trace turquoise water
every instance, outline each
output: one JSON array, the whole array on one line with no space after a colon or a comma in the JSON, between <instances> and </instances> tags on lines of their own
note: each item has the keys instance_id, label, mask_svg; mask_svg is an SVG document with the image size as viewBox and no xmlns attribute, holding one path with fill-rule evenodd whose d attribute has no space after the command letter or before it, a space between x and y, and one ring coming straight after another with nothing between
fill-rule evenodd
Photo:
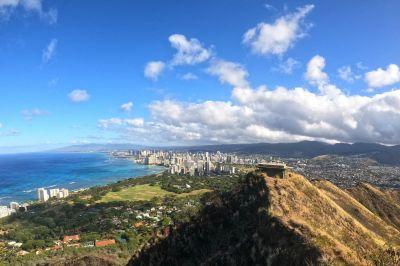
<instances>
[{"instance_id":1,"label":"turquoise water","mask_svg":"<svg viewBox=\"0 0 400 266\"><path fill-rule=\"evenodd\" d=\"M30 200L37 200L37 195L36 190L41 187L50 188L54 187L59 188L66 188L72 190L107 184L131 177L135 177L142 176L163 171L164 167L139 165L125 159L111 158L106 154L98 153L31 153L27 154L22 154L0 155L0 205L8 205L10 201L24 202Z\"/></svg>"}]
</instances>

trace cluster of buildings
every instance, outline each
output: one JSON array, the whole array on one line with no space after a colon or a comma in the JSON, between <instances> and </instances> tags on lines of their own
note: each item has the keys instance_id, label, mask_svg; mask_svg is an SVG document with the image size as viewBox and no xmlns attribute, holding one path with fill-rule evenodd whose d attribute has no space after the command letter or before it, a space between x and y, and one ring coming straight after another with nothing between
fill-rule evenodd
<instances>
[{"instance_id":1,"label":"cluster of buildings","mask_svg":"<svg viewBox=\"0 0 400 266\"><path fill-rule=\"evenodd\" d=\"M240 157L234 154L229 154L218 152L214 153L204 152L193 153L187 152L178 152L158 150L141 150L139 151L131 151L110 153L113 156L129 158L140 164L149 165L159 165L167 167L170 174L188 174L192 176L201 176L213 173L224 173L235 174L237 168L233 165L242 164L256 164L260 161L254 158Z\"/></svg>"},{"instance_id":2,"label":"cluster of buildings","mask_svg":"<svg viewBox=\"0 0 400 266\"><path fill-rule=\"evenodd\" d=\"M57 198L59 199L64 198L69 196L69 190L64 188L61 189L57 188L50 189L48 190L44 188L40 188L37 190L38 200L41 202L45 202L49 200L51 198Z\"/></svg>"},{"instance_id":3,"label":"cluster of buildings","mask_svg":"<svg viewBox=\"0 0 400 266\"><path fill-rule=\"evenodd\" d=\"M377 163L366 157L358 155L350 156L342 156L326 155L311 159L301 158L287 163L292 166L295 171L303 175L309 179L317 179L321 178L329 181L340 187L345 188L352 187L362 182L369 183L375 186L380 187L400 188L400 166L388 166Z\"/></svg>"},{"instance_id":4,"label":"cluster of buildings","mask_svg":"<svg viewBox=\"0 0 400 266\"><path fill-rule=\"evenodd\" d=\"M45 202L49 200L51 198L57 198L59 199L64 198L69 196L69 190L64 188L61 189L57 188L51 189L39 188L37 191L38 200L41 202ZM25 203L21 205L17 202L10 202L10 206L0 206L0 218L3 218L15 213L19 211L27 211L29 204Z\"/></svg>"},{"instance_id":5,"label":"cluster of buildings","mask_svg":"<svg viewBox=\"0 0 400 266\"><path fill-rule=\"evenodd\" d=\"M20 205L19 203L15 202L11 202L9 206L0 206L0 218L3 218L9 216L14 213L18 212L19 211L26 211L27 209L28 204L24 204Z\"/></svg>"}]
</instances>

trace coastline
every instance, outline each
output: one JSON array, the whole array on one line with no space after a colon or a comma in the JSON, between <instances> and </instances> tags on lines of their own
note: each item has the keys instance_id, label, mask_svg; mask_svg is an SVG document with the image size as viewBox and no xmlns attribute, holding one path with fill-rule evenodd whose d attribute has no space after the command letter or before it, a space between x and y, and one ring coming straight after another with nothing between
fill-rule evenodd
<instances>
[{"instance_id":1,"label":"coastline","mask_svg":"<svg viewBox=\"0 0 400 266\"><path fill-rule=\"evenodd\" d=\"M80 173L78 178L74 181L66 180L60 180L64 183L57 182L55 181L50 184L43 186L39 186L35 183L35 187L25 187L22 189L16 191L4 189L7 193L0 195L0 205L8 205L12 202L17 202L20 204L31 204L39 202L35 196L37 189L41 187L46 189L55 188L66 188L72 193L77 193L95 187L99 187L106 186L128 179L143 177L149 175L161 173L165 171L165 167L161 166L146 166L136 163L135 161L128 158L111 158L117 160L115 165L108 165L107 167L112 169L122 167L117 164L128 161L129 165L135 166L132 168L125 163L121 166L125 168L125 172L133 171L138 171L138 173L117 175L118 171L112 172L105 176L103 172L103 177L99 178L94 174L87 172L86 175ZM100 160L109 161L111 157L105 153L67 153L61 152L63 153L45 153L48 155L55 155L59 156L64 154L78 154L88 156L100 156ZM60 165L51 169L57 173L56 167L62 168L68 164L67 162L65 165ZM35 155L41 155L43 154L36 153ZM107 156L105 158L101 156ZM33 177L35 180L37 177Z\"/></svg>"}]
</instances>

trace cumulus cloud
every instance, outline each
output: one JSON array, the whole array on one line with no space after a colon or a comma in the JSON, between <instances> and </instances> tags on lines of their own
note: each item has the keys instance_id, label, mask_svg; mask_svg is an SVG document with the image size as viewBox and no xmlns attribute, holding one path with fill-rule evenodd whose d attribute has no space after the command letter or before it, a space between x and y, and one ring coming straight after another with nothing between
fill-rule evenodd
<instances>
[{"instance_id":1,"label":"cumulus cloud","mask_svg":"<svg viewBox=\"0 0 400 266\"><path fill-rule=\"evenodd\" d=\"M249 46L254 54L266 55L270 54L275 55L281 55L294 45L296 41L304 37L308 27L304 22L305 17L309 14L314 7L313 5L306 5L306 6L298 8L296 12L280 17L272 24L264 23L265 22L260 23L255 27L248 30L244 35L242 40L244 44Z\"/></svg>"},{"instance_id":2,"label":"cumulus cloud","mask_svg":"<svg viewBox=\"0 0 400 266\"><path fill-rule=\"evenodd\" d=\"M120 136L129 140L138 139L148 143L191 144L220 143L287 142L305 140L318 140L332 142L378 142L388 144L398 144L400 137L400 88L371 96L347 95L334 85L330 83L328 74L323 71L327 61L321 56L314 56L308 64L306 78L320 90L316 92L300 87L291 88L279 87L270 90L267 86L252 88L247 80L248 72L242 65L224 60L213 60L208 71L222 82L232 85L231 101L207 101L194 103L169 100L156 101L150 104L149 108L151 116L148 120L128 121L121 118L115 118L99 120L99 125L102 129L118 132Z\"/></svg>"},{"instance_id":3,"label":"cumulus cloud","mask_svg":"<svg viewBox=\"0 0 400 266\"><path fill-rule=\"evenodd\" d=\"M372 88L378 88L394 84L400 82L400 71L399 67L395 64L389 64L386 69L379 68L375 70L366 73L365 76L365 81L371 89Z\"/></svg>"},{"instance_id":4,"label":"cumulus cloud","mask_svg":"<svg viewBox=\"0 0 400 266\"><path fill-rule=\"evenodd\" d=\"M21 111L21 115L27 120L31 120L36 117L47 115L50 113L48 111L37 108L33 108L35 109L28 110L28 109Z\"/></svg>"},{"instance_id":5,"label":"cumulus cloud","mask_svg":"<svg viewBox=\"0 0 400 266\"><path fill-rule=\"evenodd\" d=\"M194 38L188 39L183 35L179 34L174 34L168 37L172 47L176 49L177 51L172 60L172 65L194 65L208 60L211 56L211 50L204 48L202 44L198 40Z\"/></svg>"},{"instance_id":6,"label":"cumulus cloud","mask_svg":"<svg viewBox=\"0 0 400 266\"><path fill-rule=\"evenodd\" d=\"M84 102L89 100L90 98L90 97L89 93L85 90L76 89L72 91L68 94L69 99L73 102Z\"/></svg>"},{"instance_id":7,"label":"cumulus cloud","mask_svg":"<svg viewBox=\"0 0 400 266\"><path fill-rule=\"evenodd\" d=\"M56 24L58 17L58 13L57 9L53 8L46 10L43 7L43 0L0 0L0 17L9 18L12 12L13 12L18 8L20 8L26 12L36 13L42 19L46 21L50 24Z\"/></svg>"},{"instance_id":8,"label":"cumulus cloud","mask_svg":"<svg viewBox=\"0 0 400 266\"><path fill-rule=\"evenodd\" d=\"M164 70L166 65L164 62L160 61L152 61L146 64L144 71L145 78L146 77L154 81L158 80L158 78Z\"/></svg>"},{"instance_id":9,"label":"cumulus cloud","mask_svg":"<svg viewBox=\"0 0 400 266\"><path fill-rule=\"evenodd\" d=\"M130 112L132 110L133 104L132 102L128 102L123 104L120 106L120 107L122 111L126 112Z\"/></svg>"},{"instance_id":10,"label":"cumulus cloud","mask_svg":"<svg viewBox=\"0 0 400 266\"><path fill-rule=\"evenodd\" d=\"M194 38L188 38L181 34L174 34L169 37L169 41L171 45L176 51L171 60L166 63L162 61L152 61L147 64L144 71L144 76L156 82L161 73L167 68L172 69L177 66L188 65L195 65L204 62L208 61L212 56L212 52L211 48L205 48L198 39ZM197 76L191 73L187 73L180 78L186 80L192 80L197 79Z\"/></svg>"},{"instance_id":11,"label":"cumulus cloud","mask_svg":"<svg viewBox=\"0 0 400 266\"><path fill-rule=\"evenodd\" d=\"M207 70L210 74L218 77L221 83L227 83L235 87L243 87L248 86L247 78L248 74L247 70L240 64L220 59L214 59Z\"/></svg>"},{"instance_id":12,"label":"cumulus cloud","mask_svg":"<svg viewBox=\"0 0 400 266\"><path fill-rule=\"evenodd\" d=\"M48 44L44 50L43 49L42 56L42 61L45 63L49 62L53 57L55 54L57 46L58 40L56 39L52 39Z\"/></svg>"},{"instance_id":13,"label":"cumulus cloud","mask_svg":"<svg viewBox=\"0 0 400 266\"><path fill-rule=\"evenodd\" d=\"M307 70L305 76L308 82L313 85L316 86L321 86L326 84L329 80L328 75L322 70L324 69L326 64L325 62L325 58L319 55L315 55L308 63L307 66Z\"/></svg>"}]
</instances>

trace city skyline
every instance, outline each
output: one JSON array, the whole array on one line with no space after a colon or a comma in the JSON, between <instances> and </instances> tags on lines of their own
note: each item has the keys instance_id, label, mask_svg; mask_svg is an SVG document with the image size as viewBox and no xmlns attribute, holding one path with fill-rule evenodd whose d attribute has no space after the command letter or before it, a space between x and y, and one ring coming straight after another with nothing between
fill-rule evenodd
<instances>
[{"instance_id":1,"label":"city skyline","mask_svg":"<svg viewBox=\"0 0 400 266\"><path fill-rule=\"evenodd\" d=\"M400 42L398 33L400 4L395 1L347 2L298 1L284 4L278 1L194 1L190 3L143 1L132 3L125 0L112 6L105 1L98 1L95 5L76 1L17 0L13 1L0 0L0 33L4 40L0 45L0 92L0 148L6 151L22 145L21 151L86 143L130 143L150 145L190 145L224 143L287 142L310 140L330 142L375 142L391 145L400 143L400 55L397 50Z\"/></svg>"}]
</instances>

